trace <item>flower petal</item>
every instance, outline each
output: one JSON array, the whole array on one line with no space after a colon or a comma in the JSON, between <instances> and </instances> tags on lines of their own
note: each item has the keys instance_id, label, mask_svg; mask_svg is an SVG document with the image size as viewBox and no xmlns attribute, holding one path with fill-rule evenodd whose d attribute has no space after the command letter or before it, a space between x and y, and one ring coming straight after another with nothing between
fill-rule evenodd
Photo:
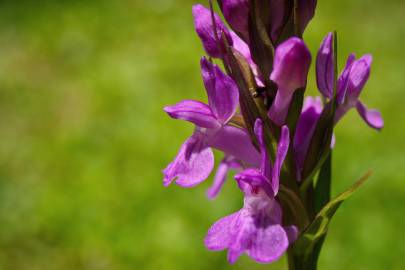
<instances>
[{"instance_id":1,"label":"flower petal","mask_svg":"<svg viewBox=\"0 0 405 270\"><path fill-rule=\"evenodd\" d=\"M346 94L348 86L350 73L352 65L355 60L355 56L354 54L350 54L347 60L345 67L342 72L338 79L338 83L337 81L338 87L337 91L338 93L338 101L337 99L338 104L342 104L343 103L346 96Z\"/></svg>"},{"instance_id":2,"label":"flower petal","mask_svg":"<svg viewBox=\"0 0 405 270\"><path fill-rule=\"evenodd\" d=\"M281 130L281 134L278 146L277 153L273 168L272 175L272 181L271 179L272 188L275 194L277 194L279 189L279 181L281 168L284 161L288 152L290 141L290 139L289 130L287 126L283 126Z\"/></svg>"},{"instance_id":3,"label":"flower petal","mask_svg":"<svg viewBox=\"0 0 405 270\"><path fill-rule=\"evenodd\" d=\"M360 115L369 126L373 128L378 130L382 129L384 125L384 121L379 111L374 109L369 109L360 101L358 101L356 105L357 110Z\"/></svg>"},{"instance_id":4,"label":"flower petal","mask_svg":"<svg viewBox=\"0 0 405 270\"><path fill-rule=\"evenodd\" d=\"M263 125L262 120L258 118L255 123L254 130L254 131L259 143L261 155L261 164L260 169L263 175L269 179L271 178L271 174L272 170L271 163L269 159L268 153L264 140Z\"/></svg>"},{"instance_id":5,"label":"flower petal","mask_svg":"<svg viewBox=\"0 0 405 270\"><path fill-rule=\"evenodd\" d=\"M226 124L235 113L238 105L239 99L239 94L238 89L233 79L228 76L222 72L218 66L211 63L206 58L202 58L201 63L201 67L202 77L206 88L209 101L209 105L212 111L215 116L222 124Z\"/></svg>"},{"instance_id":6,"label":"flower petal","mask_svg":"<svg viewBox=\"0 0 405 270\"><path fill-rule=\"evenodd\" d=\"M303 41L299 38L293 37L284 42L277 47L275 54L273 71L271 74L270 79L274 81L278 86L279 90L292 92L306 85L307 76L311 61L311 54Z\"/></svg>"},{"instance_id":7,"label":"flower petal","mask_svg":"<svg viewBox=\"0 0 405 270\"><path fill-rule=\"evenodd\" d=\"M284 124L289 108L294 91L305 86L311 61L311 56L309 51L304 42L298 38L294 37L289 39L277 47L275 54L274 67L270 77L278 86L278 90L274 101L269 111L268 115L274 122L280 126Z\"/></svg>"},{"instance_id":8,"label":"flower petal","mask_svg":"<svg viewBox=\"0 0 405 270\"><path fill-rule=\"evenodd\" d=\"M214 156L212 150L204 143L202 134L196 132L189 138L185 142L180 149L180 150L174 161L167 166L164 170L164 178L163 182L165 186L168 186L171 182L175 180L176 184L187 188L196 186L207 178L213 169L214 163Z\"/></svg>"},{"instance_id":9,"label":"flower petal","mask_svg":"<svg viewBox=\"0 0 405 270\"><path fill-rule=\"evenodd\" d=\"M222 52L225 48L222 39L222 33L224 34L227 40L229 45L232 45L232 40L230 36L229 31L223 23L218 15L214 12L215 24L215 28L217 31L218 36L215 35L214 30L213 22L211 14L211 10L207 8L200 4L193 5L192 11L194 19L195 28L197 33L201 40L204 48L208 55L215 58L221 58L223 54Z\"/></svg>"},{"instance_id":10,"label":"flower petal","mask_svg":"<svg viewBox=\"0 0 405 270\"><path fill-rule=\"evenodd\" d=\"M185 120L191 122L200 127L209 128L216 128L220 126L220 124L214 115L209 106L201 102L193 100L185 100L180 102L173 106L168 106L164 108L164 111L169 114L170 117L177 119Z\"/></svg>"},{"instance_id":11,"label":"flower petal","mask_svg":"<svg viewBox=\"0 0 405 270\"><path fill-rule=\"evenodd\" d=\"M334 79L334 66L333 39L333 34L329 33L324 39L318 52L316 63L316 73L317 85L319 90L323 96L330 99L333 97Z\"/></svg>"},{"instance_id":12,"label":"flower petal","mask_svg":"<svg viewBox=\"0 0 405 270\"><path fill-rule=\"evenodd\" d=\"M354 61L351 67L348 84L347 93L346 99L349 104L354 107L356 104L361 92L369 78L372 60L372 55L365 55L359 59Z\"/></svg>"},{"instance_id":13,"label":"flower petal","mask_svg":"<svg viewBox=\"0 0 405 270\"><path fill-rule=\"evenodd\" d=\"M219 150L240 160L254 167L260 167L260 154L253 145L251 141L250 137L246 130L242 129L232 126L224 126L218 130L207 130L207 141L208 145Z\"/></svg>"},{"instance_id":14,"label":"flower petal","mask_svg":"<svg viewBox=\"0 0 405 270\"><path fill-rule=\"evenodd\" d=\"M260 263L270 263L275 261L279 259L284 253L287 249L289 244L288 237L285 230L282 226L278 224L274 224L263 228L259 228L253 236L252 243L251 247L247 251L247 253L251 258Z\"/></svg>"},{"instance_id":15,"label":"flower petal","mask_svg":"<svg viewBox=\"0 0 405 270\"><path fill-rule=\"evenodd\" d=\"M239 215L239 211L235 213L230 215L223 218L218 221L210 228L204 241L206 246L209 250L216 251L222 250L228 248L231 244L234 239L234 229L235 219L237 219Z\"/></svg>"},{"instance_id":16,"label":"flower petal","mask_svg":"<svg viewBox=\"0 0 405 270\"><path fill-rule=\"evenodd\" d=\"M274 192L270 184L269 179L268 179L264 176L260 170L251 168L252 169L247 169L243 171L235 176L235 180L237 181L239 187L246 195L250 195L258 193L260 189L264 190L269 197L272 198L274 197Z\"/></svg>"},{"instance_id":17,"label":"flower petal","mask_svg":"<svg viewBox=\"0 0 405 270\"><path fill-rule=\"evenodd\" d=\"M234 30L239 33L248 41L249 36L248 29L249 7L249 0L222 0L222 8L224 16L226 20L232 28Z\"/></svg>"},{"instance_id":18,"label":"flower petal","mask_svg":"<svg viewBox=\"0 0 405 270\"><path fill-rule=\"evenodd\" d=\"M218 194L227 178L229 170L234 169L238 169L242 168L238 161L234 158L230 156L226 156L220 163L218 166L217 171L214 178L214 182L207 192L207 195L209 199L214 199Z\"/></svg>"},{"instance_id":19,"label":"flower petal","mask_svg":"<svg viewBox=\"0 0 405 270\"><path fill-rule=\"evenodd\" d=\"M314 16L317 3L317 0L298 0L298 10L297 8L299 22L300 32L302 36L302 34L310 21Z\"/></svg>"}]
</instances>

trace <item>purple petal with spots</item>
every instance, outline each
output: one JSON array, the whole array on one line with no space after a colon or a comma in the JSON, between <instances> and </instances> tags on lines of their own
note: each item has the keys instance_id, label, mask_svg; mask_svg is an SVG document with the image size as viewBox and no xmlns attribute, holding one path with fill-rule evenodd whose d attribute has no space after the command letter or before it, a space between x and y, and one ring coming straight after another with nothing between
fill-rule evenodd
<instances>
[{"instance_id":1,"label":"purple petal with spots","mask_svg":"<svg viewBox=\"0 0 405 270\"><path fill-rule=\"evenodd\" d=\"M281 224L281 209L276 200L261 196L247 196L245 199L244 207L239 211L220 220L211 227L205 239L205 244L208 249L213 250L219 250L228 249L228 262L235 263L239 256L245 253L259 263L270 263L280 258L285 252L289 244L289 235L291 235L291 228L284 228Z\"/></svg>"},{"instance_id":2,"label":"purple petal with spots","mask_svg":"<svg viewBox=\"0 0 405 270\"><path fill-rule=\"evenodd\" d=\"M220 126L220 124L212 112L209 106L201 102L192 100L185 100L180 102L173 106L165 106L164 111L171 117L177 119L185 120L191 122L200 127L209 128L216 128Z\"/></svg>"},{"instance_id":3,"label":"purple petal with spots","mask_svg":"<svg viewBox=\"0 0 405 270\"><path fill-rule=\"evenodd\" d=\"M164 170L164 178L163 182L166 187L174 181L180 186L189 188L197 185L206 179L212 171L214 164L214 158L212 150L204 143L202 135L196 132L189 138L188 138L182 146L174 161L167 166Z\"/></svg>"},{"instance_id":4,"label":"purple petal with spots","mask_svg":"<svg viewBox=\"0 0 405 270\"><path fill-rule=\"evenodd\" d=\"M242 172L236 175L235 178L237 182L240 189L247 195L251 195L261 191L262 190L271 198L275 196L275 194L271 186L269 179L265 177L261 171L257 169L247 169Z\"/></svg>"}]
</instances>

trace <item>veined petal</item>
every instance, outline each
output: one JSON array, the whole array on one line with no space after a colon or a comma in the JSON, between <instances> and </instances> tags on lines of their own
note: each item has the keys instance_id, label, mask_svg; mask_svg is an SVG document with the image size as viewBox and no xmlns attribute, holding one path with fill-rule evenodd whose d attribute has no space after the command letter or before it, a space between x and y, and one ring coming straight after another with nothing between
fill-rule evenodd
<instances>
[{"instance_id":1,"label":"veined petal","mask_svg":"<svg viewBox=\"0 0 405 270\"><path fill-rule=\"evenodd\" d=\"M226 124L229 120L235 113L238 105L239 99L239 94L238 89L235 83L232 78L223 73L218 66L211 63L206 58L202 58L201 63L201 68L202 76L207 92L210 107L212 111L215 116L222 124Z\"/></svg>"},{"instance_id":2,"label":"veined petal","mask_svg":"<svg viewBox=\"0 0 405 270\"><path fill-rule=\"evenodd\" d=\"M384 121L379 111L374 109L369 109L360 101L358 101L356 105L357 110L360 115L367 124L371 127L378 130L382 129L384 125Z\"/></svg>"},{"instance_id":3,"label":"veined petal","mask_svg":"<svg viewBox=\"0 0 405 270\"><path fill-rule=\"evenodd\" d=\"M366 55L355 61L352 64L348 81L348 85L346 97L346 102L354 107L356 104L361 92L369 78L372 60L372 55Z\"/></svg>"},{"instance_id":4,"label":"veined petal","mask_svg":"<svg viewBox=\"0 0 405 270\"><path fill-rule=\"evenodd\" d=\"M318 52L316 62L316 73L317 85L319 90L323 96L330 99L333 97L334 79L334 68L335 64L334 64L333 41L333 34L329 33L324 39Z\"/></svg>"},{"instance_id":5,"label":"veined petal","mask_svg":"<svg viewBox=\"0 0 405 270\"><path fill-rule=\"evenodd\" d=\"M217 251L225 249L229 247L234 239L235 230L234 229L235 219L237 219L239 215L239 212L234 213L221 219L214 224L209 230L204 242L206 247L210 250Z\"/></svg>"},{"instance_id":6,"label":"veined petal","mask_svg":"<svg viewBox=\"0 0 405 270\"><path fill-rule=\"evenodd\" d=\"M211 130L207 130L207 141L208 145L236 158L254 167L260 167L260 154L253 145L251 141L250 137L246 130L231 126L226 125L215 131Z\"/></svg>"},{"instance_id":7,"label":"veined petal","mask_svg":"<svg viewBox=\"0 0 405 270\"><path fill-rule=\"evenodd\" d=\"M355 60L355 56L354 54L350 54L347 60L345 67L342 72L338 79L338 83L337 81L338 87L337 92L338 96L338 100L337 101L339 105L343 103L345 99L348 86L350 73L352 65Z\"/></svg>"},{"instance_id":8,"label":"veined petal","mask_svg":"<svg viewBox=\"0 0 405 270\"><path fill-rule=\"evenodd\" d=\"M180 186L189 188L197 185L206 179L211 172L214 166L214 156L212 150L206 145L202 139L202 134L196 132L189 138L185 142L182 146L174 161L171 163L163 170L164 178L163 182L165 186L168 186L171 182L175 180L176 184L180 185Z\"/></svg>"},{"instance_id":9,"label":"veined petal","mask_svg":"<svg viewBox=\"0 0 405 270\"><path fill-rule=\"evenodd\" d=\"M232 40L230 36L229 31L223 23L218 15L214 12L215 23L215 27L217 31L218 37L214 32L214 27L212 18L210 10L200 4L193 5L192 11L194 19L195 28L197 33L201 40L204 48L208 55L215 58L221 58L223 54L222 51L225 47L222 40L222 33L224 34L229 44L232 45Z\"/></svg>"},{"instance_id":10,"label":"veined petal","mask_svg":"<svg viewBox=\"0 0 405 270\"><path fill-rule=\"evenodd\" d=\"M259 228L252 236L253 239L251 239L252 243L251 247L247 251L247 253L251 258L260 263L270 263L275 261L279 259L284 253L287 249L289 244L288 237L283 227L279 224L274 224L263 228Z\"/></svg>"},{"instance_id":11,"label":"veined petal","mask_svg":"<svg viewBox=\"0 0 405 270\"><path fill-rule=\"evenodd\" d=\"M209 106L201 102L193 100L185 100L180 102L173 106L168 106L163 109L171 117L177 119L185 120L191 122L200 127L209 128L216 128L220 126L220 124L214 115Z\"/></svg>"},{"instance_id":12,"label":"veined petal","mask_svg":"<svg viewBox=\"0 0 405 270\"><path fill-rule=\"evenodd\" d=\"M218 194L226 180L228 175L228 172L232 169L238 169L242 168L238 161L234 158L230 156L226 156L219 164L214 178L214 182L207 192L207 195L209 199L214 199Z\"/></svg>"},{"instance_id":13,"label":"veined petal","mask_svg":"<svg viewBox=\"0 0 405 270\"><path fill-rule=\"evenodd\" d=\"M279 181L281 168L284 161L288 152L289 145L290 143L290 139L289 130L287 126L283 126L281 130L281 134L278 146L277 153L274 165L273 167L271 184L274 191L275 195L278 193L279 187Z\"/></svg>"}]
</instances>

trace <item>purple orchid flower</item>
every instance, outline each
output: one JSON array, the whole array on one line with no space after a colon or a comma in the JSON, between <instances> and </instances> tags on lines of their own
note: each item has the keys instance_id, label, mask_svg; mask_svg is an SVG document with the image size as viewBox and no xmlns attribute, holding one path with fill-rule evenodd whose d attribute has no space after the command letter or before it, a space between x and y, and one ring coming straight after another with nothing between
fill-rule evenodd
<instances>
[{"instance_id":1,"label":"purple orchid flower","mask_svg":"<svg viewBox=\"0 0 405 270\"><path fill-rule=\"evenodd\" d=\"M235 113L239 100L239 93L236 85L232 79L221 71L218 66L211 63L206 59L202 57L201 64L202 76L208 97L208 105L198 101L192 100L185 100L173 106L168 106L163 109L173 118L184 120L194 123L196 127L194 133L182 146L174 161L168 165L164 171L164 185L168 185L174 180L179 185L185 187L192 187L204 181L210 174L214 166L214 157L211 147L221 150L229 156L242 162L253 165L258 164L260 158L258 153L251 142L249 136L245 130L232 126L226 125ZM218 192L219 187L226 178L218 175L210 192L210 197L214 197ZM220 166L220 174L224 175L224 167ZM232 168L237 167L233 164L228 164L227 168Z\"/></svg>"},{"instance_id":2,"label":"purple orchid flower","mask_svg":"<svg viewBox=\"0 0 405 270\"><path fill-rule=\"evenodd\" d=\"M384 122L380 112L374 109L369 109L358 99L364 87L368 80L370 73L372 59L372 55L366 55L356 60L354 54L350 54L348 58L346 65L338 79L337 92L337 101L338 105L336 113L335 123L337 123L350 109L355 107L362 118L369 126L375 129L380 129L384 127ZM317 57L317 65L316 69L317 73L317 81L319 90L324 97L331 99L333 95L333 79L335 60L333 57L333 36L330 32L325 38L319 50Z\"/></svg>"},{"instance_id":3,"label":"purple orchid flower","mask_svg":"<svg viewBox=\"0 0 405 270\"><path fill-rule=\"evenodd\" d=\"M284 42L277 47L274 60L274 68L269 78L274 81L278 86L278 90L274 101L268 113L269 117L277 124L281 126L284 124L294 92L300 88L305 87L308 73L311 62L311 55L305 44L301 39L293 37Z\"/></svg>"},{"instance_id":4,"label":"purple orchid flower","mask_svg":"<svg viewBox=\"0 0 405 270\"><path fill-rule=\"evenodd\" d=\"M290 226L286 227L282 226L282 211L279 203L275 200L279 187L279 178L281 166L287 154L289 143L289 131L285 125L282 129L277 155L274 166L271 165L264 143L262 122L258 119L255 124L255 132L260 144L262 159L260 169L253 168L245 170L235 177L240 188L245 193L244 205L242 209L235 213L221 219L211 227L205 239L205 244L208 249L216 251L228 249L228 262L234 263L242 253L247 253L251 258L260 263L270 263L280 258L288 248L289 244L296 239L298 232L296 226Z\"/></svg>"}]
</instances>

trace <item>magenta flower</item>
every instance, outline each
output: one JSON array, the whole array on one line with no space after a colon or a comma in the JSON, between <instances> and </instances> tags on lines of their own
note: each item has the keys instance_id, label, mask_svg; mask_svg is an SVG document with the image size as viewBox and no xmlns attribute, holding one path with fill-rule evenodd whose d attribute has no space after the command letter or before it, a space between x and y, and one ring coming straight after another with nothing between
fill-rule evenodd
<instances>
[{"instance_id":1,"label":"magenta flower","mask_svg":"<svg viewBox=\"0 0 405 270\"><path fill-rule=\"evenodd\" d=\"M359 114L370 127L377 129L381 129L384 124L381 114L376 110L367 108L359 99L359 97L363 89L369 78L372 59L371 55L366 55L356 60L354 55L352 53L348 58L348 59L345 67L338 79L337 96L338 94L338 105L335 122L337 123L346 113L349 109L356 107ZM317 73L317 80L318 88L324 97L331 99L333 95L333 89L334 63L332 47L333 45L332 33L329 33L324 40L318 53L317 58L317 65L316 69Z\"/></svg>"},{"instance_id":2,"label":"magenta flower","mask_svg":"<svg viewBox=\"0 0 405 270\"><path fill-rule=\"evenodd\" d=\"M282 224L282 212L279 203L275 200L279 187L279 178L281 166L287 153L289 144L289 132L287 127L283 127L278 148L276 161L273 166L269 160L263 137L263 129L261 120L257 120L255 126L255 132L259 142L262 156L262 160L260 169L255 168L247 169L235 176L240 188L245 193L244 205L241 210L220 220L213 225L206 236L205 243L208 249L215 251L228 249L228 261L233 264L241 254L246 253L253 259L260 263L270 263L280 258L284 253L288 247L290 242L295 240L297 233L297 229L293 226L284 227Z\"/></svg>"},{"instance_id":3,"label":"magenta flower","mask_svg":"<svg viewBox=\"0 0 405 270\"><path fill-rule=\"evenodd\" d=\"M274 122L280 126L284 124L294 91L306 86L307 76L311 61L311 55L304 42L300 39L293 37L278 46L275 53L274 66L273 72L271 74L270 79L274 81L278 86L278 90L274 101L269 111L269 116Z\"/></svg>"},{"instance_id":4,"label":"magenta flower","mask_svg":"<svg viewBox=\"0 0 405 270\"><path fill-rule=\"evenodd\" d=\"M316 0L287 1L283 0L250 1L246 0L217 0L229 28L222 22L219 15L199 4L193 6L194 23L196 31L208 56L201 59L201 73L208 99L207 103L194 100L185 100L163 109L170 117L191 122L195 127L193 134L184 142L174 160L163 170L165 186L175 183L185 188L194 187L209 177L215 165L213 149L223 152L223 159L218 165L212 186L207 191L208 198L213 199L218 195L231 170L236 171L235 182L244 197L243 207L238 211L217 221L209 230L205 240L206 247L211 251L228 250L228 262L233 263L244 253L259 263L271 263L287 252L290 269L316 269L316 264L331 219L341 203L358 188L364 179L336 198L331 198L331 180L332 152L334 145L333 127L354 106L367 124L376 129L381 129L384 123L380 113L366 106L358 99L369 77L372 58L368 54L358 59L352 53L348 58L346 65L337 79L335 70L337 50L335 43L336 33L326 35L316 56L316 78L318 89L324 98L304 96L307 85L307 79L312 57L302 38L305 29L315 13ZM225 73L212 61L219 61L224 67Z\"/></svg>"},{"instance_id":5,"label":"magenta flower","mask_svg":"<svg viewBox=\"0 0 405 270\"><path fill-rule=\"evenodd\" d=\"M208 97L208 105L198 101L192 100L185 100L173 106L169 106L164 109L172 118L184 120L194 123L196 127L194 133L183 145L174 161L168 165L164 172L164 184L168 185L175 180L178 185L185 187L192 187L204 181L210 174L214 165L214 158L211 146L225 152L230 156L250 164L258 164L259 157L258 153L254 148L247 133L243 130L232 126L226 125L235 113L239 98L238 90L233 80L222 72L218 66L212 64L203 57L201 63L202 76ZM220 186L217 179L215 185ZM211 193L216 196L217 191ZM230 169L236 166L229 166Z\"/></svg>"}]
</instances>

